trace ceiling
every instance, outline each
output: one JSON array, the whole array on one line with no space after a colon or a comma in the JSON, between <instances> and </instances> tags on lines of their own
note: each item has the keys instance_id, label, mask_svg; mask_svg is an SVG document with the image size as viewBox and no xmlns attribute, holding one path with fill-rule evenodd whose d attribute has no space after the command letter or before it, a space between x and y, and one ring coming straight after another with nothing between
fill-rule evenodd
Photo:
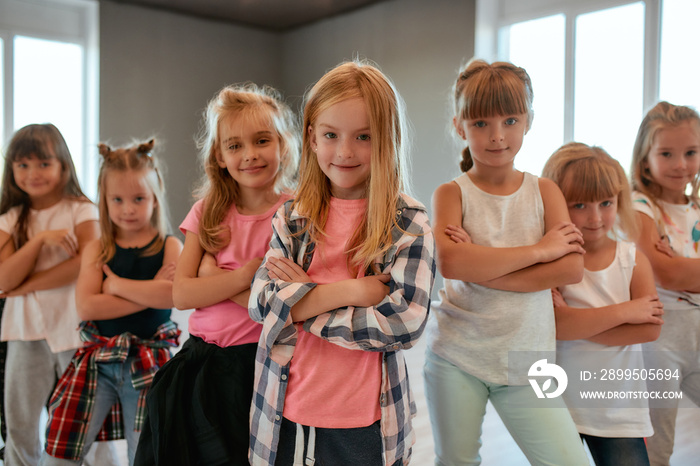
<instances>
[{"instance_id":1,"label":"ceiling","mask_svg":"<svg viewBox=\"0 0 700 466\"><path fill-rule=\"evenodd\" d=\"M316 21L334 16L386 0L109 0L117 3L130 4L185 14L204 18L241 24L273 31L283 31L309 24Z\"/></svg>"}]
</instances>

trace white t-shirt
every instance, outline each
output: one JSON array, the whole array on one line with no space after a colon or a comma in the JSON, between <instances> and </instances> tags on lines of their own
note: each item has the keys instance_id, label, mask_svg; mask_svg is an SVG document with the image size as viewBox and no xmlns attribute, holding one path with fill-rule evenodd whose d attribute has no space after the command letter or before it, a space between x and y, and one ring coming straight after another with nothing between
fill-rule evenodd
<instances>
[{"instance_id":1,"label":"white t-shirt","mask_svg":"<svg viewBox=\"0 0 700 466\"><path fill-rule=\"evenodd\" d=\"M46 340L53 353L79 348L83 346L78 331L79 320L75 303L75 282L62 287L32 292L25 295L7 298L2 317L0 340L5 341L14 340L27 341ZM39 232L47 230L68 229L73 231L77 225L87 221L98 220L98 211L96 206L90 202L83 202L72 199L63 199L55 205L43 210L30 210L27 237L31 238ZM49 269L70 258L67 252L59 246L44 245L38 257L33 273ZM15 228L20 211L19 207L14 207L0 217L0 230L12 235Z\"/></svg>"},{"instance_id":2,"label":"white t-shirt","mask_svg":"<svg viewBox=\"0 0 700 466\"><path fill-rule=\"evenodd\" d=\"M609 346L586 340L557 341L557 362L569 376L570 384L563 396L579 432L584 434L602 437L636 438L652 435L653 430L649 416L648 401L642 398L613 401L603 401L605 407L596 408L594 400L581 400L576 385L578 375L583 368L596 375L596 380L581 382L581 389L634 392L645 392L647 388L645 380L623 380L603 381L603 371L619 369L641 370L645 367L641 345ZM622 303L630 300L630 285L635 264L636 247L633 243L618 241L614 261L603 270L593 271L585 270L582 281L576 284L559 287L563 297L569 306L577 308L597 308Z\"/></svg>"},{"instance_id":3,"label":"white t-shirt","mask_svg":"<svg viewBox=\"0 0 700 466\"><path fill-rule=\"evenodd\" d=\"M663 212L649 200L647 196L638 192L633 192L633 205L635 210L649 216L655 223L660 236L666 236L673 251L680 256L688 258L700 258L700 209L693 201L686 204L672 204L661 201L657 201ZM700 293L693 293L682 291L665 289L657 285L657 290L665 310L686 309L691 305L697 308L700 304Z\"/></svg>"}]
</instances>

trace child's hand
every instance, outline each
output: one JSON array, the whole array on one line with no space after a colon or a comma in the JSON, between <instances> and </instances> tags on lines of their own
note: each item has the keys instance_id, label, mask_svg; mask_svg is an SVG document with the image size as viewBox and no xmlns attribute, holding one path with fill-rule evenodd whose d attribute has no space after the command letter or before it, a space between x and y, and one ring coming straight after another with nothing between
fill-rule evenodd
<instances>
[{"instance_id":1,"label":"child's hand","mask_svg":"<svg viewBox=\"0 0 700 466\"><path fill-rule=\"evenodd\" d=\"M560 308L566 307L568 305L567 304L563 297L561 293L557 288L553 288L551 291L553 302L553 306L555 309Z\"/></svg>"},{"instance_id":2,"label":"child's hand","mask_svg":"<svg viewBox=\"0 0 700 466\"><path fill-rule=\"evenodd\" d=\"M667 236L662 236L659 241L655 245L657 250L662 253L672 258L677 256L677 253L671 248L669 240Z\"/></svg>"},{"instance_id":3,"label":"child's hand","mask_svg":"<svg viewBox=\"0 0 700 466\"><path fill-rule=\"evenodd\" d=\"M206 277L216 275L222 271L218 266L216 258L210 253L206 253L202 256L197 275L199 277Z\"/></svg>"},{"instance_id":4,"label":"child's hand","mask_svg":"<svg viewBox=\"0 0 700 466\"><path fill-rule=\"evenodd\" d=\"M265 265L268 271L268 275L273 279L278 279L287 282L308 283L312 281L303 268L288 258L280 258L270 257Z\"/></svg>"},{"instance_id":5,"label":"child's hand","mask_svg":"<svg viewBox=\"0 0 700 466\"><path fill-rule=\"evenodd\" d=\"M264 257L257 257L252 259L240 268L246 275L248 282L252 282L256 272L262 263Z\"/></svg>"},{"instance_id":6,"label":"child's hand","mask_svg":"<svg viewBox=\"0 0 700 466\"><path fill-rule=\"evenodd\" d=\"M583 238L581 232L573 223L567 222L559 222L550 229L538 243L542 255L539 262L550 262L558 259L570 253L577 253L584 254L583 243Z\"/></svg>"},{"instance_id":7,"label":"child's hand","mask_svg":"<svg viewBox=\"0 0 700 466\"><path fill-rule=\"evenodd\" d=\"M117 283L120 277L113 272L109 266L105 264L102 269L106 276L102 284L102 293L104 294L117 295Z\"/></svg>"},{"instance_id":8,"label":"child's hand","mask_svg":"<svg viewBox=\"0 0 700 466\"><path fill-rule=\"evenodd\" d=\"M447 225L445 229L445 234L455 243L472 243L470 236L468 234L461 226Z\"/></svg>"},{"instance_id":9,"label":"child's hand","mask_svg":"<svg viewBox=\"0 0 700 466\"><path fill-rule=\"evenodd\" d=\"M60 246L72 257L78 254L79 244L77 238L73 232L67 229L63 229L59 230L51 230L43 231L38 235L43 243L43 244L48 245Z\"/></svg>"},{"instance_id":10,"label":"child's hand","mask_svg":"<svg viewBox=\"0 0 700 466\"><path fill-rule=\"evenodd\" d=\"M156 274L153 279L156 280L164 280L173 281L176 267L176 263L169 263L167 264L163 264Z\"/></svg>"},{"instance_id":11,"label":"child's hand","mask_svg":"<svg viewBox=\"0 0 700 466\"><path fill-rule=\"evenodd\" d=\"M355 280L357 287L357 291L354 295L355 302L355 306L364 307L370 307L379 304L389 293L389 288L386 284L391 278L389 274L382 274L380 275L373 275L360 278Z\"/></svg>"},{"instance_id":12,"label":"child's hand","mask_svg":"<svg viewBox=\"0 0 700 466\"><path fill-rule=\"evenodd\" d=\"M661 325L664 321L661 317L664 313L662 304L657 296L653 295L649 295L629 301L628 317L627 320L629 324L644 324L649 323Z\"/></svg>"}]
</instances>

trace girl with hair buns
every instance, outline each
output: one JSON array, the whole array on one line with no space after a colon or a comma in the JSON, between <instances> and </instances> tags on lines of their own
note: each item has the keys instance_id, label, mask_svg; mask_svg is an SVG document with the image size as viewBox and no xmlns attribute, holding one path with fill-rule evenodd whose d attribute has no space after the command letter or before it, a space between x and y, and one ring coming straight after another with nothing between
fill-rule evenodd
<instances>
[{"instance_id":1,"label":"girl with hair buns","mask_svg":"<svg viewBox=\"0 0 700 466\"><path fill-rule=\"evenodd\" d=\"M299 137L293 114L274 89L245 84L225 87L210 101L205 113L204 127L199 143L201 160L205 171L199 199L179 227L185 235L184 249L175 273L174 302L178 309L196 309L189 317L189 337L181 350L159 373L149 396L147 425L138 448L137 465L247 465L250 405L252 396L255 354L262 326L249 318L247 306L252 278L269 246L271 235L271 218L283 202L289 200L298 161Z\"/></svg>"},{"instance_id":2,"label":"girl with hair buns","mask_svg":"<svg viewBox=\"0 0 700 466\"><path fill-rule=\"evenodd\" d=\"M126 439L130 465L133 461L144 415L145 396L156 372L170 357L169 348L177 346L180 331L170 319L172 304L172 283L176 262L183 246L178 239L168 235L164 186L153 152L154 140L114 150L104 144L98 146L103 158L98 177L98 183L101 237L86 246L77 283L76 298L84 346L78 350L58 383L51 399L46 448L39 465L65 465L79 463L94 440Z\"/></svg>"},{"instance_id":3,"label":"girl with hair buns","mask_svg":"<svg viewBox=\"0 0 700 466\"><path fill-rule=\"evenodd\" d=\"M583 272L582 241L581 233L570 220L562 193L553 182L514 169L514 159L533 120L531 80L525 70L510 63L475 60L459 73L454 88L454 129L465 145L460 166L464 174L438 187L433 196L433 209L439 269L446 280L427 330L428 342L424 377L437 458L436 465L478 464L481 430L487 400L491 402L531 464L589 464L574 425L561 398L536 399L528 377L530 368L548 355L552 364L555 347L555 323L550 288L580 281ZM549 409L544 409L530 404L533 398Z\"/></svg>"},{"instance_id":4,"label":"girl with hair buns","mask_svg":"<svg viewBox=\"0 0 700 466\"><path fill-rule=\"evenodd\" d=\"M70 152L62 135L53 124L30 124L16 131L6 149L0 205L0 295L7 299L2 317L1 339L8 342L6 363L4 400L6 418L1 420L7 429L4 458L5 464L35 466L41 455L41 418L56 381L68 366L74 353L82 344L77 328L80 322L75 303L75 284L83 253L88 243L99 237L98 210L81 191ZM115 464L107 443L98 458L100 464Z\"/></svg>"}]
</instances>

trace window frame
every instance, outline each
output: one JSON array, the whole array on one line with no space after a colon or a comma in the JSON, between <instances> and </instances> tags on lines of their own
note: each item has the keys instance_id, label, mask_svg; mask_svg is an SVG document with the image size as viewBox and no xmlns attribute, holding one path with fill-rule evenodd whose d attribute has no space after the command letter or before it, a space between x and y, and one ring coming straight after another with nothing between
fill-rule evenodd
<instances>
[{"instance_id":1,"label":"window frame","mask_svg":"<svg viewBox=\"0 0 700 466\"><path fill-rule=\"evenodd\" d=\"M583 2L579 0L529 0L525 2L518 0L477 0L476 13L475 56L490 61L508 59L508 35L504 30L512 24L558 14L565 14L565 28L564 127L564 141L574 140L574 110L576 18L578 15L634 3L643 3L645 8L643 99L642 108L647 109L657 102L659 97L661 25L661 0L590 0Z\"/></svg>"},{"instance_id":2,"label":"window frame","mask_svg":"<svg viewBox=\"0 0 700 466\"><path fill-rule=\"evenodd\" d=\"M0 132L3 151L15 131L13 114L14 104L14 37L19 36L76 44L82 48L83 58L83 132L81 169L78 175L83 190L89 197L94 198L96 193L96 177L98 160L90 155L99 139L99 3L95 0L1 0L0 5L0 37L2 41L2 81L3 123Z\"/></svg>"}]
</instances>

